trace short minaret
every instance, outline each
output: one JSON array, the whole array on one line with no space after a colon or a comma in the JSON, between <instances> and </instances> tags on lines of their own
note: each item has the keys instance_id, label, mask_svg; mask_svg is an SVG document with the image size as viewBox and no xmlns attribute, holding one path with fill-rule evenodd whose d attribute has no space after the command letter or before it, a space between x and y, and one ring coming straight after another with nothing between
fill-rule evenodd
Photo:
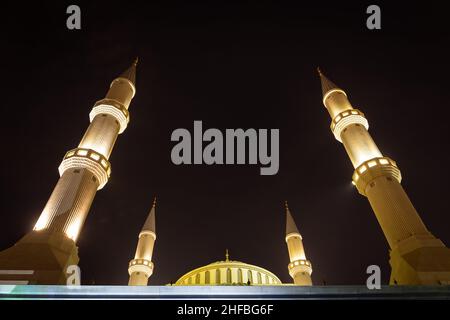
<instances>
[{"instance_id":1,"label":"short minaret","mask_svg":"<svg viewBox=\"0 0 450 320\"><path fill-rule=\"evenodd\" d=\"M154 266L152 262L152 257L156 236L155 219L156 199L155 197L151 210L140 233L135 256L129 263L128 272L130 276L128 286L146 286L151 275L152 275Z\"/></svg>"},{"instance_id":2,"label":"short minaret","mask_svg":"<svg viewBox=\"0 0 450 320\"><path fill-rule=\"evenodd\" d=\"M395 161L387 157L383 156L368 131L369 126L367 120L362 112L353 108L344 91L333 83L318 70L321 81L323 97L323 103L331 117L331 130L338 141L342 143L355 169L352 179L360 194L367 197L390 247L390 264L392 269L390 283L395 284L413 285L420 284L449 284L450 278L450 250L438 239L433 236L424 224L400 183L402 177L399 169Z\"/></svg>"},{"instance_id":3,"label":"short minaret","mask_svg":"<svg viewBox=\"0 0 450 320\"><path fill-rule=\"evenodd\" d=\"M78 146L66 153L58 169L60 177L32 231L26 235L14 246L0 253L0 269L16 270L13 274L17 274L25 269L29 275L18 277L8 276L7 280L25 282L31 284L66 284L66 271L68 266L78 264L78 253L76 242L79 236L97 191L103 188L109 179L111 171L111 166L109 159L118 135L124 132L129 121L129 106L136 92L135 83L137 60L121 75L112 81L105 98L96 102L89 115L90 123ZM0 275L0 280L5 277Z\"/></svg>"},{"instance_id":4,"label":"short minaret","mask_svg":"<svg viewBox=\"0 0 450 320\"><path fill-rule=\"evenodd\" d=\"M289 274L293 279L295 285L311 286L312 284L311 273L312 275L312 266L310 261L306 257L301 235L298 230L294 220L289 209L287 201L285 202L286 216L286 238L285 238L289 252L290 262L288 266Z\"/></svg>"}]
</instances>

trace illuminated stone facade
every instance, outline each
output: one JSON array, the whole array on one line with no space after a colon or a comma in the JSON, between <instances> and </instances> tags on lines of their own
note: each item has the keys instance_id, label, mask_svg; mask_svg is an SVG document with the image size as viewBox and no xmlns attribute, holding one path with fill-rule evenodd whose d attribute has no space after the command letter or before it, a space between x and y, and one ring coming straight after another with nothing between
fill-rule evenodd
<instances>
[{"instance_id":1,"label":"illuminated stone facade","mask_svg":"<svg viewBox=\"0 0 450 320\"><path fill-rule=\"evenodd\" d=\"M95 104L90 114L90 124L77 148L67 151L59 168L60 177L48 201L35 225L33 230L12 247L0 252L0 280L0 284L20 281L31 284L65 284L67 276L65 272L69 265L77 265L79 260L76 242L89 211L97 190L102 189L109 179L111 172L111 165L108 160L110 156L118 135L124 131L129 121L128 109L135 92L136 60L130 68L112 82L105 98Z\"/></svg>"},{"instance_id":2,"label":"illuminated stone facade","mask_svg":"<svg viewBox=\"0 0 450 320\"><path fill-rule=\"evenodd\" d=\"M312 271L312 265L310 261L306 258L305 250L303 244L303 239L298 229L288 206L288 202L285 203L286 213L286 236L285 240L287 244L290 260L288 267L289 273L294 280L294 284L299 285L305 285L309 286L312 285L312 281L311 277Z\"/></svg>"},{"instance_id":3,"label":"illuminated stone facade","mask_svg":"<svg viewBox=\"0 0 450 320\"><path fill-rule=\"evenodd\" d=\"M152 258L154 246L156 239L156 227L155 223L156 199L155 199L149 214L139 235L139 238L134 258L129 263L128 271L130 276L128 284L132 286L143 285L147 285L149 278L153 273L153 267Z\"/></svg>"},{"instance_id":4,"label":"illuminated stone facade","mask_svg":"<svg viewBox=\"0 0 450 320\"><path fill-rule=\"evenodd\" d=\"M368 131L369 126L367 120L362 112L353 108L347 97L346 93L327 78L319 71L323 95L323 103L332 118L331 129L337 140L342 143L355 169L352 179L359 193L367 197L390 247L390 263L392 269L390 283L395 284L415 285L422 284L430 285L450 283L450 250L427 229L403 188L401 184L401 174L396 162L389 158L383 156Z\"/></svg>"}]
</instances>

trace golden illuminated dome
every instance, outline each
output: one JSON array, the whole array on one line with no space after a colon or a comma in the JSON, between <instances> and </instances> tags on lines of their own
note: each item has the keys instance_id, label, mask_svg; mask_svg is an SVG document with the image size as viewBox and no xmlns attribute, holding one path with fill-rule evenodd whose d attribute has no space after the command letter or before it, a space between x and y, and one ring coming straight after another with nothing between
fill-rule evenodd
<instances>
[{"instance_id":1,"label":"golden illuminated dome","mask_svg":"<svg viewBox=\"0 0 450 320\"><path fill-rule=\"evenodd\" d=\"M228 250L227 252L225 261L221 261L215 262L188 272L179 279L178 279L174 285L245 285L249 284L254 285L281 285L282 283L278 277L266 269L253 265L238 261L229 260Z\"/></svg>"}]
</instances>

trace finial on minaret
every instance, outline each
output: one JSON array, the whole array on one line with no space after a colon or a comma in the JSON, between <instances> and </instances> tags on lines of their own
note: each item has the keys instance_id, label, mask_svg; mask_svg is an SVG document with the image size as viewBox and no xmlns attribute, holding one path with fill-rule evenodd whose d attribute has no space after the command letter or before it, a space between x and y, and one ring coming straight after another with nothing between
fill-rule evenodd
<instances>
[{"instance_id":1,"label":"finial on minaret","mask_svg":"<svg viewBox=\"0 0 450 320\"><path fill-rule=\"evenodd\" d=\"M136 58L131 65L125 72L121 73L123 74L119 77L127 79L135 86L136 84L136 68L139 60L137 56Z\"/></svg>"},{"instance_id":2,"label":"finial on minaret","mask_svg":"<svg viewBox=\"0 0 450 320\"><path fill-rule=\"evenodd\" d=\"M227 248L226 251L225 256L226 260L224 260L228 262L229 260L229 252Z\"/></svg>"},{"instance_id":3,"label":"finial on minaret","mask_svg":"<svg viewBox=\"0 0 450 320\"><path fill-rule=\"evenodd\" d=\"M157 199L157 198L155 195L152 206L153 208L156 207Z\"/></svg>"},{"instance_id":4,"label":"finial on minaret","mask_svg":"<svg viewBox=\"0 0 450 320\"><path fill-rule=\"evenodd\" d=\"M317 67L317 71L319 75L321 82L322 92L324 97L330 90L337 89L342 90L335 84L331 81L324 75L319 67Z\"/></svg>"}]
</instances>

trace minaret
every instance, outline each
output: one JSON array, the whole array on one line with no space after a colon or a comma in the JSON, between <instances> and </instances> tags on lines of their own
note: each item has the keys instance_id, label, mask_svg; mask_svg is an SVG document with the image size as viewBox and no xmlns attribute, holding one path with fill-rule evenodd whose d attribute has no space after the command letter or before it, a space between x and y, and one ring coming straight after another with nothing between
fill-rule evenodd
<instances>
[{"instance_id":1,"label":"minaret","mask_svg":"<svg viewBox=\"0 0 450 320\"><path fill-rule=\"evenodd\" d=\"M287 201L285 202L286 216L286 238L285 238L289 252L290 262L288 266L289 274L293 279L295 285L311 286L312 284L311 273L312 275L312 266L310 261L306 257L301 235L298 230L294 220L289 209Z\"/></svg>"},{"instance_id":2,"label":"minaret","mask_svg":"<svg viewBox=\"0 0 450 320\"><path fill-rule=\"evenodd\" d=\"M130 68L112 82L105 98L96 102L89 115L90 124L77 148L67 151L59 168L60 177L48 201L35 225L33 230L18 242L15 246L0 253L0 269L15 269L32 271L32 275L24 277L28 283L45 284L65 284L66 275L65 271L68 266L78 264L78 258L76 242L84 223L94 198L96 192L104 187L110 177L111 165L108 160L110 156L117 137L125 130L129 121L129 105L136 92L135 82L137 58Z\"/></svg>"},{"instance_id":3,"label":"minaret","mask_svg":"<svg viewBox=\"0 0 450 320\"><path fill-rule=\"evenodd\" d=\"M156 238L155 217L156 199L155 197L152 207L148 216L140 233L136 251L134 258L129 263L128 272L130 276L128 286L146 286L151 275L152 275L154 267L152 260L154 245Z\"/></svg>"},{"instance_id":4,"label":"minaret","mask_svg":"<svg viewBox=\"0 0 450 320\"><path fill-rule=\"evenodd\" d=\"M360 194L367 197L390 247L391 284L403 284L407 285L420 284L448 284L450 280L450 250L438 239L433 236L424 224L400 183L402 177L399 169L395 161L387 157L383 156L368 131L368 122L363 113L353 108L344 91L329 80L318 70L321 81L323 97L323 102L331 117L331 130L338 141L342 143L355 169L352 180Z\"/></svg>"}]
</instances>

